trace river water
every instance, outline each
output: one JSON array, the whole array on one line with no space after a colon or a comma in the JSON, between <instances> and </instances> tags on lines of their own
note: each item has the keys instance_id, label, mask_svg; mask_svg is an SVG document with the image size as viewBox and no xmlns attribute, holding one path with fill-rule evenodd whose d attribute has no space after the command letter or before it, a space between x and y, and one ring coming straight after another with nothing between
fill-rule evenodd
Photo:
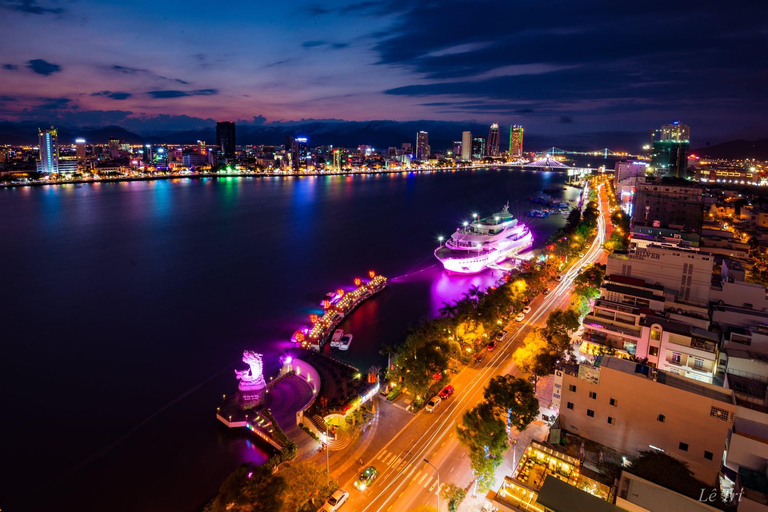
<instances>
[{"instance_id":1,"label":"river water","mask_svg":"<svg viewBox=\"0 0 768 512\"><path fill-rule=\"evenodd\" d=\"M234 368L245 368L239 361L244 348L265 353L265 373L274 372L294 330L308 323L324 294L374 270L391 278L389 288L363 305L340 326L355 335L350 351L340 357L364 370L373 364L386 365L379 344L401 342L408 326L437 313L443 302L457 299L472 284L487 286L500 277L494 270L470 278L445 275L432 255L439 235L447 236L474 212L487 216L509 201L511 212L532 226L538 245L565 220L559 214L546 219L527 218L528 197L548 188L562 188L566 176L552 172L482 169L440 173L317 177L190 179L0 189L2 363L0 374L4 435L0 469L0 505L4 510L153 511L194 511L213 496L224 477L240 462L266 460L265 448L244 432L228 431L214 419L220 395L235 390ZM577 189L566 189L561 197L575 199Z\"/></svg>"}]
</instances>

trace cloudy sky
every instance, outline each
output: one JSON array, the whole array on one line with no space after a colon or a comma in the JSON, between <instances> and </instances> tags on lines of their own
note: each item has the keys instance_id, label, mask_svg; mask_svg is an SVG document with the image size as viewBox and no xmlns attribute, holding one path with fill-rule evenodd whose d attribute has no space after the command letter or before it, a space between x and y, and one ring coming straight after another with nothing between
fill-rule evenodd
<instances>
[{"instance_id":1,"label":"cloudy sky","mask_svg":"<svg viewBox=\"0 0 768 512\"><path fill-rule=\"evenodd\" d=\"M763 2L659 1L446 1L225 1L0 0L0 121L47 120L74 125L152 125L160 129L194 128L213 119L285 121L307 118L480 121L524 124L529 132L556 133L647 130L677 118L692 125L693 136L768 136L768 69L768 8Z\"/></svg>"}]
</instances>

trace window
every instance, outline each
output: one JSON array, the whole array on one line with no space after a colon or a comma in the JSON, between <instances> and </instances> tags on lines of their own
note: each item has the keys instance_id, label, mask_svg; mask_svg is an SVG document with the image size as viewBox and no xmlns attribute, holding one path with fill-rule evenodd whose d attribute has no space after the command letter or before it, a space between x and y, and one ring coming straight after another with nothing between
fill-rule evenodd
<instances>
[{"instance_id":1,"label":"window","mask_svg":"<svg viewBox=\"0 0 768 512\"><path fill-rule=\"evenodd\" d=\"M574 408L574 404L571 402L567 402L567 409L573 410Z\"/></svg>"},{"instance_id":2,"label":"window","mask_svg":"<svg viewBox=\"0 0 768 512\"><path fill-rule=\"evenodd\" d=\"M686 443L680 442L679 445L679 449L682 451L688 451L688 444Z\"/></svg>"},{"instance_id":3,"label":"window","mask_svg":"<svg viewBox=\"0 0 768 512\"><path fill-rule=\"evenodd\" d=\"M615 419L612 417L608 417L607 421L608 423L609 424L614 425L615 423Z\"/></svg>"},{"instance_id":4,"label":"window","mask_svg":"<svg viewBox=\"0 0 768 512\"><path fill-rule=\"evenodd\" d=\"M713 453L708 451L705 451L704 454L704 458L708 460L713 460Z\"/></svg>"},{"instance_id":5,"label":"window","mask_svg":"<svg viewBox=\"0 0 768 512\"><path fill-rule=\"evenodd\" d=\"M576 386L574 385L569 385L569 391L571 392L575 392L576 390Z\"/></svg>"},{"instance_id":6,"label":"window","mask_svg":"<svg viewBox=\"0 0 768 512\"><path fill-rule=\"evenodd\" d=\"M587 409L587 416L592 417L594 417L594 411L590 409Z\"/></svg>"},{"instance_id":7,"label":"window","mask_svg":"<svg viewBox=\"0 0 768 512\"><path fill-rule=\"evenodd\" d=\"M678 364L680 364L681 360L681 354L678 352L673 352L672 355L672 362Z\"/></svg>"},{"instance_id":8,"label":"window","mask_svg":"<svg viewBox=\"0 0 768 512\"><path fill-rule=\"evenodd\" d=\"M652 327L650 334L651 341L652 340L660 340L661 336L661 331L657 329L653 328Z\"/></svg>"},{"instance_id":9,"label":"window","mask_svg":"<svg viewBox=\"0 0 768 512\"><path fill-rule=\"evenodd\" d=\"M649 355L651 356L655 356L657 357L659 352L659 348L657 347L652 346L650 347L649 348Z\"/></svg>"},{"instance_id":10,"label":"window","mask_svg":"<svg viewBox=\"0 0 768 512\"><path fill-rule=\"evenodd\" d=\"M613 398L610 398L610 405L615 407L616 405L617 407L617 400Z\"/></svg>"},{"instance_id":11,"label":"window","mask_svg":"<svg viewBox=\"0 0 768 512\"><path fill-rule=\"evenodd\" d=\"M694 369L700 371L704 370L704 360L698 357L694 358Z\"/></svg>"},{"instance_id":12,"label":"window","mask_svg":"<svg viewBox=\"0 0 768 512\"><path fill-rule=\"evenodd\" d=\"M596 392L589 392L589 397L592 399L596 399L597 395L596 396Z\"/></svg>"},{"instance_id":13,"label":"window","mask_svg":"<svg viewBox=\"0 0 768 512\"><path fill-rule=\"evenodd\" d=\"M729 415L729 411L728 411L724 409L713 406L711 408L710 415L719 419L726 421L728 421Z\"/></svg>"},{"instance_id":14,"label":"window","mask_svg":"<svg viewBox=\"0 0 768 512\"><path fill-rule=\"evenodd\" d=\"M665 415L661 414L660 413L657 417L657 421L661 422L665 422L666 418Z\"/></svg>"}]
</instances>

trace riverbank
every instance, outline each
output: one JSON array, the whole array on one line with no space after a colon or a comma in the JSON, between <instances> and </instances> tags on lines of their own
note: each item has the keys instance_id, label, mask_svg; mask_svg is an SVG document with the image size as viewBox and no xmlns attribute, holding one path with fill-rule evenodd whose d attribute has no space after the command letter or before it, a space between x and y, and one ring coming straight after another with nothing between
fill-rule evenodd
<instances>
[{"instance_id":1,"label":"riverbank","mask_svg":"<svg viewBox=\"0 0 768 512\"><path fill-rule=\"evenodd\" d=\"M397 169L358 170L323 172L314 172L292 173L268 171L216 172L156 174L144 176L106 177L102 178L60 180L50 181L39 181L24 183L0 183L0 188L29 187L56 185L145 181L184 179L219 178L248 177L290 177L294 178L328 176L342 176L392 174L425 173L449 172L498 168L522 170L524 166L502 163L478 166L456 166L435 168Z\"/></svg>"}]
</instances>

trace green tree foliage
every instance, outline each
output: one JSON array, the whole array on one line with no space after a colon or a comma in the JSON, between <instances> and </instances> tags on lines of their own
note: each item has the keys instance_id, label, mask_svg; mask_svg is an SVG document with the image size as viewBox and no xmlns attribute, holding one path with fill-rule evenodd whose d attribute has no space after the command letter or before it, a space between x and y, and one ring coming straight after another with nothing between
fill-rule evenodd
<instances>
[{"instance_id":1,"label":"green tree foliage","mask_svg":"<svg viewBox=\"0 0 768 512\"><path fill-rule=\"evenodd\" d=\"M509 375L499 375L491 380L485 389L484 394L485 401L492 407L495 414L505 419L509 427L513 427L518 431L524 431L537 417L539 410L539 402L535 395L534 388L532 384L526 380Z\"/></svg>"},{"instance_id":2,"label":"green tree foliage","mask_svg":"<svg viewBox=\"0 0 768 512\"><path fill-rule=\"evenodd\" d=\"M403 386L407 387L414 396L425 396L433 383L435 374L442 374L447 370L452 350L451 346L447 338L445 324L438 322L428 322L420 325L408 336L403 344L397 348L397 352L394 358L395 370L389 372L389 379L402 379Z\"/></svg>"},{"instance_id":3,"label":"green tree foliage","mask_svg":"<svg viewBox=\"0 0 768 512\"><path fill-rule=\"evenodd\" d=\"M506 428L505 422L497 418L491 405L484 401L464 414L461 421L456 428L458 441L469 449L471 466L477 479L479 487L484 493L494 485L494 473L503 461L503 455L508 447Z\"/></svg>"},{"instance_id":4,"label":"green tree foliage","mask_svg":"<svg viewBox=\"0 0 768 512\"><path fill-rule=\"evenodd\" d=\"M545 338L548 335L549 340L556 346L562 350L567 350L570 346L570 337L581 325L579 313L576 310L570 308L563 310L555 310L547 317Z\"/></svg>"},{"instance_id":5,"label":"green tree foliage","mask_svg":"<svg viewBox=\"0 0 768 512\"><path fill-rule=\"evenodd\" d=\"M216 498L212 501L208 508L211 512L278 512L282 509L284 492L288 487L282 475L274 475L267 468L245 464L237 468L223 483Z\"/></svg>"},{"instance_id":6,"label":"green tree foliage","mask_svg":"<svg viewBox=\"0 0 768 512\"><path fill-rule=\"evenodd\" d=\"M328 480L325 468L310 461L299 462L280 470L279 474L288 484L283 495L284 504L283 511L288 512L315 512L322 504L326 498L338 488L338 484L332 480Z\"/></svg>"},{"instance_id":7,"label":"green tree foliage","mask_svg":"<svg viewBox=\"0 0 768 512\"><path fill-rule=\"evenodd\" d=\"M448 512L457 512L459 507L459 506L466 496L466 491L453 483L444 484L440 492L440 497L448 502Z\"/></svg>"}]
</instances>

